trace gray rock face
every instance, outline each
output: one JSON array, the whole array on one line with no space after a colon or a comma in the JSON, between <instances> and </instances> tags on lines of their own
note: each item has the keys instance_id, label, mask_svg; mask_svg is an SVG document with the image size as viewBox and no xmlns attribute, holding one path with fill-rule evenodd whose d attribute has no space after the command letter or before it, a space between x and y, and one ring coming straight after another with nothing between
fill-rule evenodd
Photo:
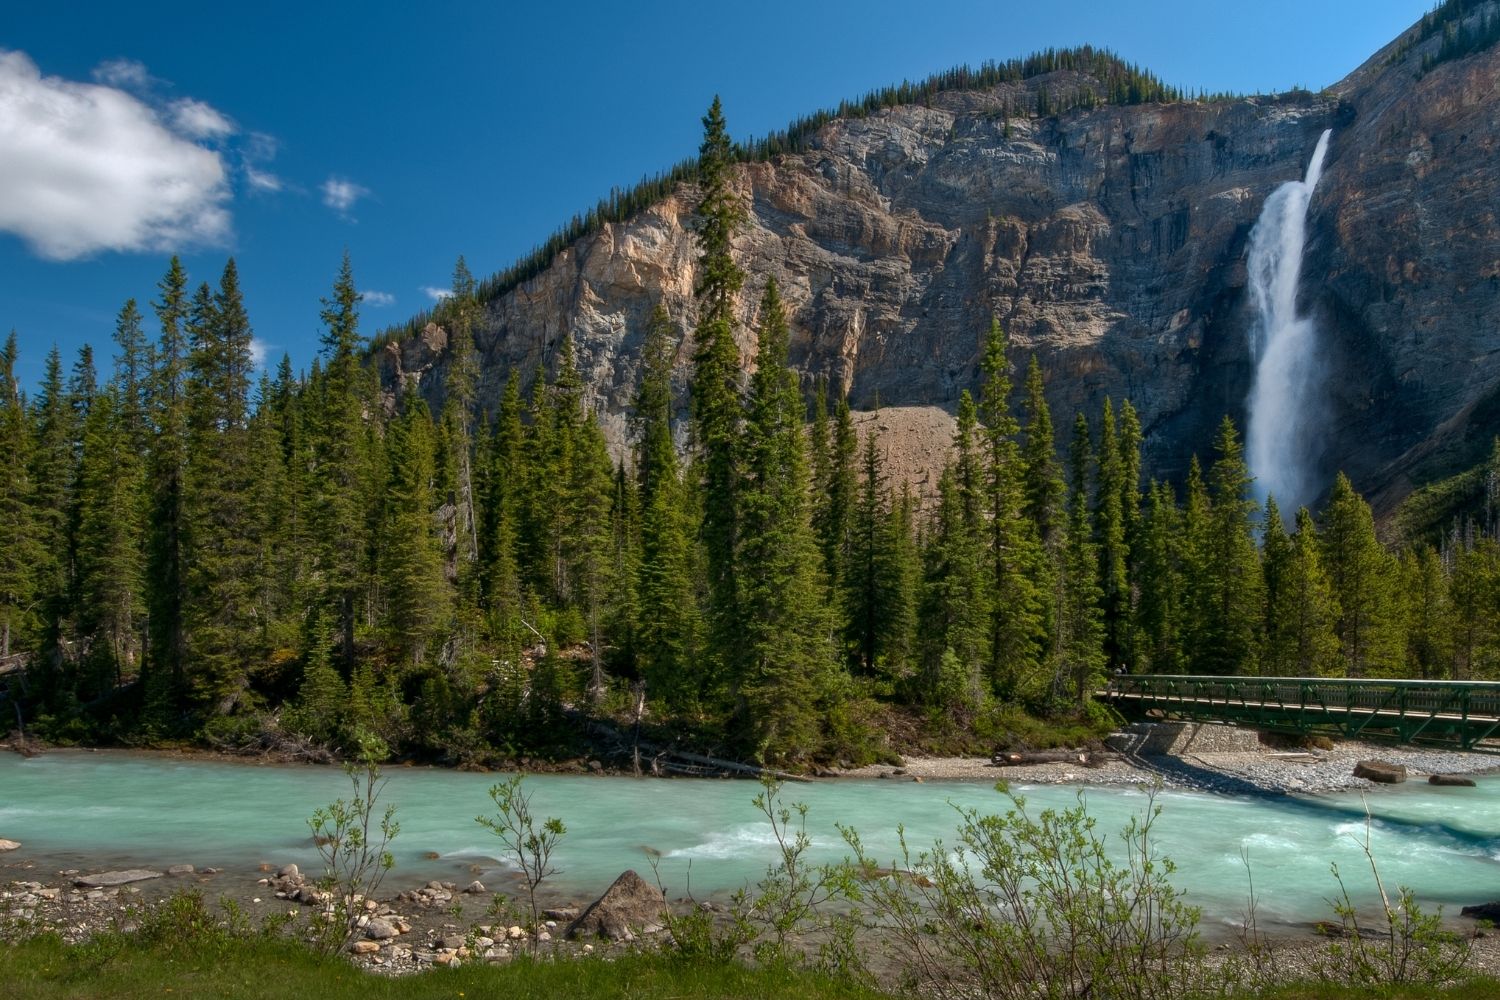
<instances>
[{"instance_id":1,"label":"gray rock face","mask_svg":"<svg viewBox=\"0 0 1500 1000\"><path fill-rule=\"evenodd\" d=\"M807 151L737 168L735 183L752 212L734 247L749 276L741 302L741 353L753 369L753 310L766 279L775 276L792 315L792 360L807 380L823 375L855 405L953 410L961 390L977 388L981 339L993 314L1006 326L1018 367L1034 352L1049 373L1048 395L1056 417L1129 397L1142 416L1148 474L1180 477L1192 452L1208 455L1213 430L1225 412L1242 422L1251 376L1245 258L1248 235L1269 192L1301 174L1323 129L1335 129L1325 171L1311 208L1303 306L1324 324L1333 368L1322 460L1326 472L1342 467L1388 511L1426 471L1489 439L1500 400L1500 47L1416 73L1435 37L1389 65L1384 51L1325 95L1077 110L1049 118L1005 118L1003 107L1032 105L1038 86L1069 93L1083 81L1069 72L828 123ZM488 304L475 339L482 358L481 402L493 410L510 369L529 382L568 332L576 342L578 364L616 452L624 451L646 317L659 300L685 331L695 324L692 190L684 189L633 218L575 242L540 275ZM420 336L386 347L379 360L385 384L415 381L437 403L448 336L431 325ZM678 353L679 416L686 418L685 388L693 345ZM946 457L926 442L927 469L906 476L917 482Z\"/></svg>"}]
</instances>

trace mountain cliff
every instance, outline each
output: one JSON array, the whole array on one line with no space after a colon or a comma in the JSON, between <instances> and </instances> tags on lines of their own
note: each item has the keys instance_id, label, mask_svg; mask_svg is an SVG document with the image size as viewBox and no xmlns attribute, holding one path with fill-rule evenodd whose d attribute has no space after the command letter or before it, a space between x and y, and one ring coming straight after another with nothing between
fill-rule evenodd
<instances>
[{"instance_id":1,"label":"mountain cliff","mask_svg":"<svg viewBox=\"0 0 1500 1000\"><path fill-rule=\"evenodd\" d=\"M742 299L741 353L753 367L752 309L767 278L776 277L792 316L792 361L808 383L822 375L857 408L882 407L886 441L917 480L941 460L959 393L977 385L981 338L993 314L1007 327L1018 366L1033 352L1043 363L1054 413L1094 412L1105 396L1131 399L1143 418L1147 474L1179 478L1225 412L1241 421L1252 376L1245 260L1248 237L1268 193L1301 174L1323 129L1334 129L1324 176L1312 199L1302 307L1318 319L1329 356L1328 418L1320 460L1325 473L1341 467L1387 513L1415 486L1480 459L1500 422L1500 48L1479 41L1500 16L1493 1L1423 21L1325 93L1119 105L1103 103L1109 83L1084 69L928 94L922 101L825 121L794 150L737 167L736 184L751 212L734 248L749 277ZM623 221L605 223L563 247L535 274L487 300L475 338L482 362L481 400L494 401L512 368L529 381L567 333L613 447L624 448L646 317L659 300L685 332L695 325L694 188L685 182ZM385 344L379 358L385 382L414 381L436 402L446 364L446 333L432 325ZM684 417L691 342L678 351L679 400Z\"/></svg>"}]
</instances>

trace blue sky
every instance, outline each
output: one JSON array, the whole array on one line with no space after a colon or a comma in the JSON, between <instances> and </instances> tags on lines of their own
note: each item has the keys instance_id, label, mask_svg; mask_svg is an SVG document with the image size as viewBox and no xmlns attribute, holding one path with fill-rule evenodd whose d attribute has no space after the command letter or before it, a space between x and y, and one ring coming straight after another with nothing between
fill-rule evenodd
<instances>
[{"instance_id":1,"label":"blue sky","mask_svg":"<svg viewBox=\"0 0 1500 1000\"><path fill-rule=\"evenodd\" d=\"M13 3L0 20L0 328L19 332L22 381L34 383L53 342L70 358L86 340L108 359L114 316L128 296L147 303L171 253L181 253L194 281L216 279L228 254L236 256L256 337L274 360L285 350L304 368L317 350L318 310L346 247L366 295L362 326L367 336L431 304L427 289L445 287L459 252L479 276L501 269L601 195L695 152L703 109L717 91L737 138L778 128L794 117L883 85L952 67L1081 43L1107 46L1183 88L1261 92L1334 83L1430 8L1428 0L1337 0L1224 5L1193 0L1130 4L1054 0L1048 3L911 2L710 4L683 2L513 4L301 3L207 4Z\"/></svg>"}]
</instances>

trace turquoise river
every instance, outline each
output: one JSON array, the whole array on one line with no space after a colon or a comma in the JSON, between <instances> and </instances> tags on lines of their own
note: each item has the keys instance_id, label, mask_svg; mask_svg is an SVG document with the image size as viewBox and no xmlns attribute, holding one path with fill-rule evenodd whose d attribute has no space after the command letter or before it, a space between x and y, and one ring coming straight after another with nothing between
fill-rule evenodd
<instances>
[{"instance_id":1,"label":"turquoise river","mask_svg":"<svg viewBox=\"0 0 1500 1000\"><path fill-rule=\"evenodd\" d=\"M1179 865L1175 881L1203 911L1206 926L1238 923L1246 907L1248 858L1263 927L1330 917L1328 899L1336 890L1329 866L1337 862L1358 903L1368 905L1377 898L1357 837L1365 831L1365 800L1372 815L1372 845L1387 887L1410 885L1422 901L1447 907L1500 898L1500 775L1480 777L1478 788L1439 788L1413 784L1360 795L1249 797L1170 791L1159 794L1158 847ZM98 869L122 864L191 864L243 871L263 863L318 867L306 819L320 805L350 793L348 779L335 767L258 765L125 752L54 751L30 759L0 753L0 837L22 841L23 854L62 868ZM706 898L760 877L775 853L769 825L750 803L758 788L754 782L545 775L527 778L537 814L563 818L568 831L557 854L556 888L581 895L599 891L626 867L648 873L647 852L658 856L661 879L671 894ZM431 878L499 877L498 843L473 818L494 810L486 792L497 776L398 766L390 770L382 800L396 806L401 829L387 886L392 892ZM855 827L875 856L895 859L899 823L914 846L954 837L956 805L1003 811L1007 801L986 783L838 780L786 786L784 800L806 802L816 856L831 861L845 854L834 823ZM1071 806L1081 793L1101 829L1113 834L1146 805L1145 793L1136 789L1017 786L1031 809Z\"/></svg>"}]
</instances>

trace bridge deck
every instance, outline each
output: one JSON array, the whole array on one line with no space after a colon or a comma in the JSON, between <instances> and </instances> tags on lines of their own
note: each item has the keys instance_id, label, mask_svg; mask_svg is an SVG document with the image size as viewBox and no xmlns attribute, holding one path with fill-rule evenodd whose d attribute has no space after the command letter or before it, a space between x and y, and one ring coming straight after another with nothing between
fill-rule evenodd
<instances>
[{"instance_id":1,"label":"bridge deck","mask_svg":"<svg viewBox=\"0 0 1500 1000\"><path fill-rule=\"evenodd\" d=\"M1175 675L1129 675L1117 677L1095 696L1131 714L1153 713L1203 721L1226 721L1307 733L1323 731L1337 735L1500 753L1500 683L1445 681L1235 677Z\"/></svg>"}]
</instances>

